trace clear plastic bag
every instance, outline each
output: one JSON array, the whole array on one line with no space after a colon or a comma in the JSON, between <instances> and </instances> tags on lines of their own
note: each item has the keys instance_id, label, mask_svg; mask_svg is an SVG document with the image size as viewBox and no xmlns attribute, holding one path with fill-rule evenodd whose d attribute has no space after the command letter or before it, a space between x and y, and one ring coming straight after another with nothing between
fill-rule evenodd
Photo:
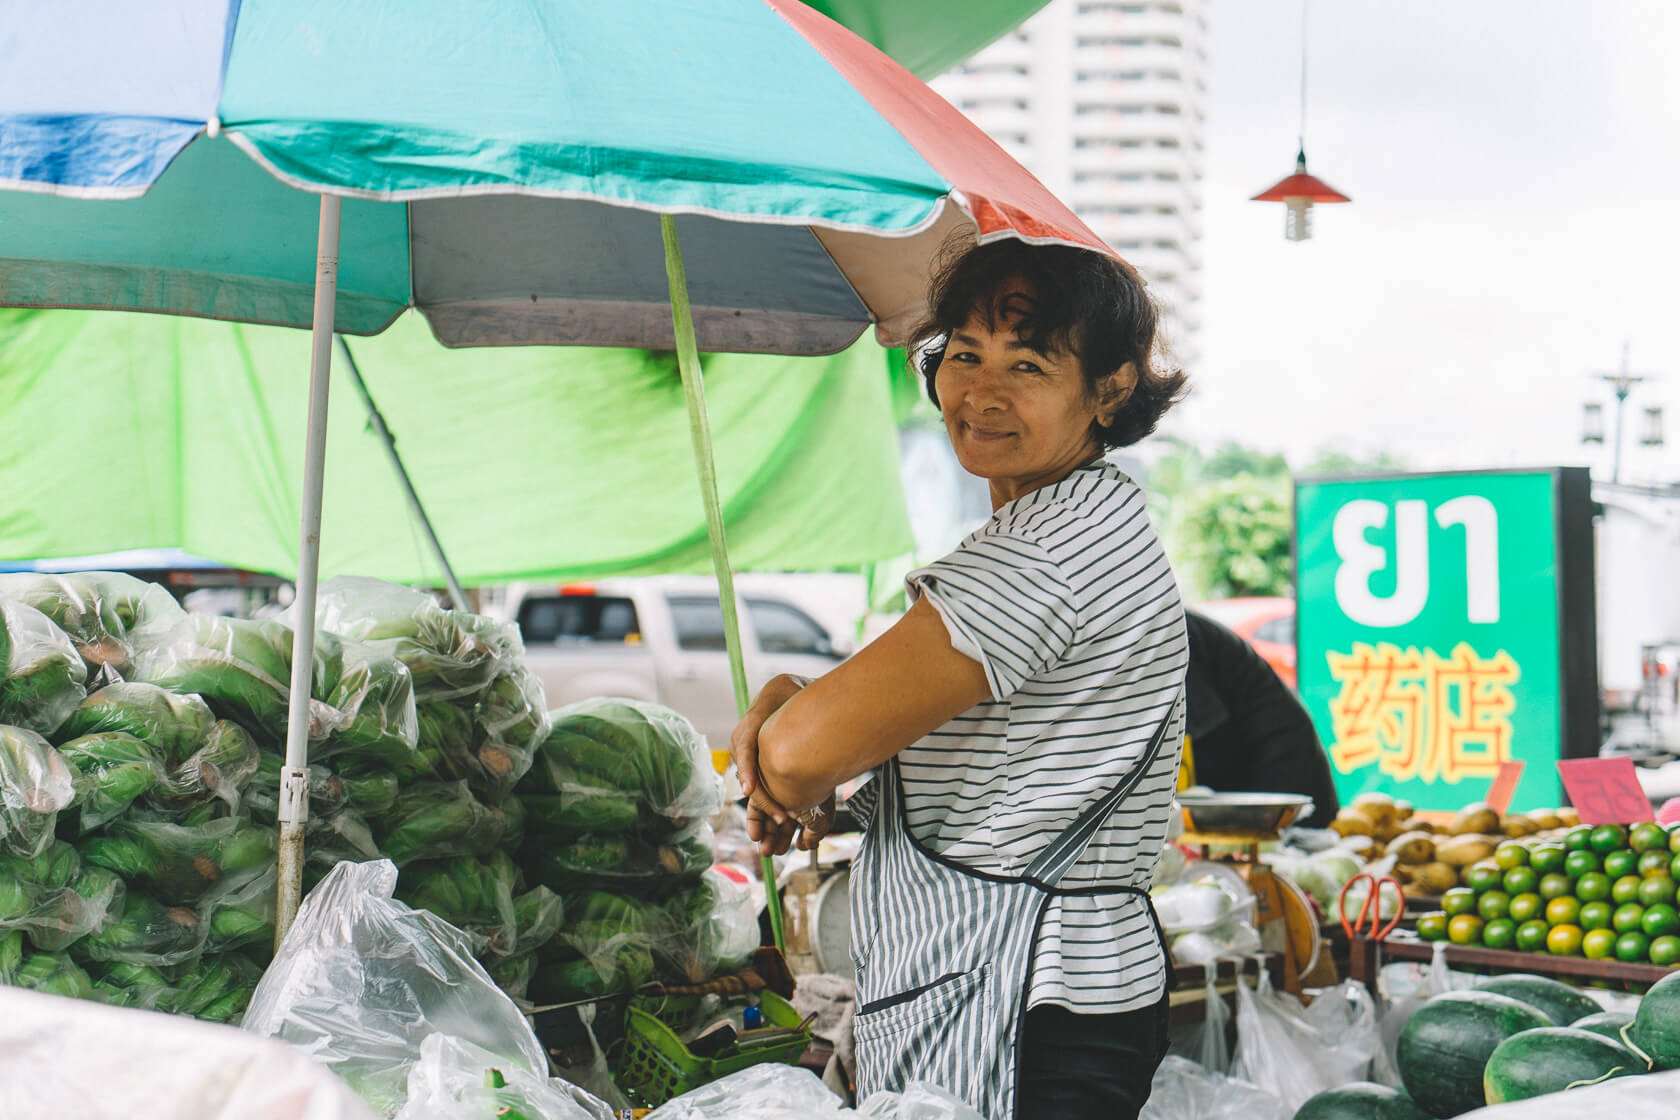
<instances>
[{"instance_id":1,"label":"clear plastic bag","mask_svg":"<svg viewBox=\"0 0 1680 1120\"><path fill-rule=\"evenodd\" d=\"M406 1102L408 1074L429 1034L452 1035L487 1050L505 1075L515 1068L541 1077L547 1070L547 1056L520 1010L473 958L466 935L428 912L415 910L393 899L398 873L391 861L338 864L306 899L244 1015L242 1029L296 1045L330 1067L377 1111L392 1115Z\"/></svg>"},{"instance_id":2,"label":"clear plastic bag","mask_svg":"<svg viewBox=\"0 0 1680 1120\"><path fill-rule=\"evenodd\" d=\"M606 1104L565 1081L531 1073L517 1067L505 1068L501 1058L477 1045L446 1034L433 1033L420 1044L419 1059L408 1073L407 1101L395 1120L463 1120L514 1115L544 1120L611 1120L613 1114Z\"/></svg>"},{"instance_id":3,"label":"clear plastic bag","mask_svg":"<svg viewBox=\"0 0 1680 1120\"><path fill-rule=\"evenodd\" d=\"M875 1120L982 1120L980 1113L966 1103L940 1087L925 1082L910 1080L902 1092L878 1091L859 1104L855 1114Z\"/></svg>"},{"instance_id":4,"label":"clear plastic bag","mask_svg":"<svg viewBox=\"0 0 1680 1120\"><path fill-rule=\"evenodd\" d=\"M662 969L681 982L698 983L743 967L761 942L757 910L749 887L709 868L695 887L677 893L663 903L665 921L662 935L655 946Z\"/></svg>"},{"instance_id":5,"label":"clear plastic bag","mask_svg":"<svg viewBox=\"0 0 1680 1120\"><path fill-rule=\"evenodd\" d=\"M494 679L484 693L475 712L478 734L473 748L477 775L471 777L476 789L491 800L499 800L529 771L537 749L548 733L547 703L540 680L517 662L505 669Z\"/></svg>"},{"instance_id":6,"label":"clear plastic bag","mask_svg":"<svg viewBox=\"0 0 1680 1120\"><path fill-rule=\"evenodd\" d=\"M124 813L131 804L164 780L166 771L154 748L133 736L120 732L99 732L78 737L61 745L57 751L73 771L75 788L74 813L78 831L85 833L101 826Z\"/></svg>"},{"instance_id":7,"label":"clear plastic bag","mask_svg":"<svg viewBox=\"0 0 1680 1120\"><path fill-rule=\"evenodd\" d=\"M0 576L0 598L20 600L46 615L71 639L90 673L107 667L120 673L133 653L128 635L141 625L177 618L185 612L164 587L118 572L84 572L71 574L17 573Z\"/></svg>"},{"instance_id":8,"label":"clear plastic bag","mask_svg":"<svg viewBox=\"0 0 1680 1120\"><path fill-rule=\"evenodd\" d=\"M165 766L182 763L202 747L216 719L203 699L196 695L178 695L153 684L126 681L108 685L93 692L72 712L58 732L60 742L92 734L113 732L134 736L154 748Z\"/></svg>"},{"instance_id":9,"label":"clear plastic bag","mask_svg":"<svg viewBox=\"0 0 1680 1120\"><path fill-rule=\"evenodd\" d=\"M849 1115L839 1098L809 1070L773 1063L757 1065L724 1077L673 1099L650 1112L646 1120L821 1120Z\"/></svg>"},{"instance_id":10,"label":"clear plastic bag","mask_svg":"<svg viewBox=\"0 0 1680 1120\"><path fill-rule=\"evenodd\" d=\"M21 727L0 726L0 849L27 857L38 855L52 843L59 812L71 806L75 797L75 774L59 753L37 733Z\"/></svg>"},{"instance_id":11,"label":"clear plastic bag","mask_svg":"<svg viewBox=\"0 0 1680 1120\"><path fill-rule=\"evenodd\" d=\"M657 905L629 896L603 890L590 890L564 896L565 924L539 954L540 963L530 987L531 997L541 1003L556 1003L603 996L636 988L654 978L653 946L661 934L665 915Z\"/></svg>"},{"instance_id":12,"label":"clear plastic bag","mask_svg":"<svg viewBox=\"0 0 1680 1120\"><path fill-rule=\"evenodd\" d=\"M143 882L170 903L192 903L215 891L230 890L275 864L278 848L277 831L240 818L222 817L195 826L126 817L111 824L103 833L78 842L85 861L110 870L130 883Z\"/></svg>"},{"instance_id":13,"label":"clear plastic bag","mask_svg":"<svg viewBox=\"0 0 1680 1120\"><path fill-rule=\"evenodd\" d=\"M321 760L340 754L359 760L373 760L395 767L411 765L417 744L418 728L413 680L409 668L388 649L343 638L340 677L331 691L322 699L339 714L339 724L325 742L311 754Z\"/></svg>"},{"instance_id":14,"label":"clear plastic bag","mask_svg":"<svg viewBox=\"0 0 1680 1120\"><path fill-rule=\"evenodd\" d=\"M33 858L0 853L0 930L26 930L35 949L59 951L107 923L121 908L125 885L117 877L98 868L84 868L78 851L67 842L55 841Z\"/></svg>"},{"instance_id":15,"label":"clear plastic bag","mask_svg":"<svg viewBox=\"0 0 1680 1120\"><path fill-rule=\"evenodd\" d=\"M227 885L202 901L201 908L208 920L206 953L219 953L253 945L260 946L272 943L275 930L276 912L277 864L269 864L255 873Z\"/></svg>"},{"instance_id":16,"label":"clear plastic bag","mask_svg":"<svg viewBox=\"0 0 1680 1120\"><path fill-rule=\"evenodd\" d=\"M1193 1061L1170 1054L1156 1070L1149 1098L1139 1114L1141 1120L1291 1120L1295 1111L1276 1096L1246 1081L1204 1069Z\"/></svg>"},{"instance_id":17,"label":"clear plastic bag","mask_svg":"<svg viewBox=\"0 0 1680 1120\"><path fill-rule=\"evenodd\" d=\"M200 911L192 907L167 905L154 897L129 887L125 894L120 915L76 942L71 948L79 959L160 967L197 961L202 955L210 927Z\"/></svg>"},{"instance_id":18,"label":"clear plastic bag","mask_svg":"<svg viewBox=\"0 0 1680 1120\"><path fill-rule=\"evenodd\" d=\"M1198 1064L1209 1071L1220 1074L1228 1074L1231 1063L1231 1049L1228 1035L1230 1012L1217 988L1218 965L1211 963L1205 966L1205 1015L1200 1027L1196 1050Z\"/></svg>"},{"instance_id":19,"label":"clear plastic bag","mask_svg":"<svg viewBox=\"0 0 1680 1120\"><path fill-rule=\"evenodd\" d=\"M401 868L395 897L409 906L427 910L474 937L478 953L508 954L515 948L518 932L514 901L518 873L507 852L497 852L484 861L466 854L446 860L415 862Z\"/></svg>"},{"instance_id":20,"label":"clear plastic bag","mask_svg":"<svg viewBox=\"0 0 1680 1120\"><path fill-rule=\"evenodd\" d=\"M222 801L233 814L239 810L242 792L258 773L262 756L255 742L243 728L232 721L218 720L212 726L201 747L180 764L168 770L146 799L164 809L177 810L188 804L214 799Z\"/></svg>"},{"instance_id":21,"label":"clear plastic bag","mask_svg":"<svg viewBox=\"0 0 1680 1120\"><path fill-rule=\"evenodd\" d=\"M703 822L680 833L655 839L634 833L587 834L563 838L546 838L542 844L529 846L522 854L528 879L558 890L581 882L628 890L654 890L672 886L683 880L694 881L715 862L714 834L709 824Z\"/></svg>"},{"instance_id":22,"label":"clear plastic bag","mask_svg":"<svg viewBox=\"0 0 1680 1120\"><path fill-rule=\"evenodd\" d=\"M706 741L683 716L662 705L619 698L591 698L550 712L550 727L523 789L542 794L609 792L634 797L640 806L679 829L716 813L723 805L722 783L713 766Z\"/></svg>"},{"instance_id":23,"label":"clear plastic bag","mask_svg":"<svg viewBox=\"0 0 1680 1120\"><path fill-rule=\"evenodd\" d=\"M1237 990L1237 1047L1232 1074L1274 1094L1292 1109L1298 1109L1307 1099L1328 1088L1364 1079L1371 1061L1380 1048L1374 1004L1363 986L1352 982L1319 992L1311 1007L1304 1007L1291 994L1274 992L1268 972L1262 969L1255 989L1251 991L1239 976Z\"/></svg>"},{"instance_id":24,"label":"clear plastic bag","mask_svg":"<svg viewBox=\"0 0 1680 1120\"><path fill-rule=\"evenodd\" d=\"M4 679L0 681L0 724L24 728L42 735L53 735L86 696L87 668L67 635L43 613L20 601L0 600L0 663L4 663Z\"/></svg>"}]
</instances>

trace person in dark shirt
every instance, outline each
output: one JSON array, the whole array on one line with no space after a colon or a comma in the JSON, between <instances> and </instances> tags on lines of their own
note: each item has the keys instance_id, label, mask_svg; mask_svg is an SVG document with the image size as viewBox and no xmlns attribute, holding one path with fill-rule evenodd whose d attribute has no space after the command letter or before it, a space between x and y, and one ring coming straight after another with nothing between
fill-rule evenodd
<instances>
[{"instance_id":1,"label":"person in dark shirt","mask_svg":"<svg viewBox=\"0 0 1680 1120\"><path fill-rule=\"evenodd\" d=\"M1230 629L1195 611L1185 610L1190 658L1187 673L1187 744L1181 785L1200 785L1222 792L1269 792L1301 794L1313 798L1313 813L1299 823L1312 827L1327 827L1340 806L1326 755L1303 703L1248 643Z\"/></svg>"}]
</instances>

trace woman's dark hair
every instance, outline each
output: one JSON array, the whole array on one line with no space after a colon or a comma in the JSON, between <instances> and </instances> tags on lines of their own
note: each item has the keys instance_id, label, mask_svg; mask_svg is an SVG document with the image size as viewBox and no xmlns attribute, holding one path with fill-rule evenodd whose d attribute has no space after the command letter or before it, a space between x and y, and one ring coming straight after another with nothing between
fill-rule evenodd
<instances>
[{"instance_id":1,"label":"woman's dark hair","mask_svg":"<svg viewBox=\"0 0 1680 1120\"><path fill-rule=\"evenodd\" d=\"M1020 340L1041 353L1069 352L1078 359L1088 395L1096 400L1102 380L1130 361L1137 370L1137 383L1107 427L1093 422L1093 435L1105 449L1132 445L1153 431L1166 411L1183 396L1188 377L1181 370L1156 371L1153 360L1159 312L1133 267L1108 255L1061 245L1037 246L1010 237L974 247L951 245L931 284L928 317L910 334L908 354L918 356L930 401L939 406L934 380L950 335L976 315L993 330L1001 319L1012 318ZM1005 299L1010 284L1021 283L1032 293L1032 300Z\"/></svg>"}]
</instances>

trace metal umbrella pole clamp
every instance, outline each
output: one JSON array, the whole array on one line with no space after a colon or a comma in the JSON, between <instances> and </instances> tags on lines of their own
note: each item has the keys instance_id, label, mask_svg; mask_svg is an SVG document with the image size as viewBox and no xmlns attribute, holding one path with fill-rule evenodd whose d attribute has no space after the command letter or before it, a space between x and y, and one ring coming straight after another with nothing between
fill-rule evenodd
<instances>
[{"instance_id":1,"label":"metal umbrella pole clamp","mask_svg":"<svg viewBox=\"0 0 1680 1120\"><path fill-rule=\"evenodd\" d=\"M296 595L286 746L280 809L280 835L275 944L277 951L296 914L301 898L304 832L307 815L307 768L311 716L319 553L334 316L337 288L341 199L336 195L321 195L311 348L311 370Z\"/></svg>"},{"instance_id":2,"label":"metal umbrella pole clamp","mask_svg":"<svg viewBox=\"0 0 1680 1120\"><path fill-rule=\"evenodd\" d=\"M660 217L678 362L690 419L690 428L722 613L733 688L738 715L744 715L750 703L732 571L728 557L724 520L718 495L713 448L705 402L703 381L683 263L673 216L664 213ZM761 868L774 945L786 957L783 916L773 857L761 856Z\"/></svg>"}]
</instances>

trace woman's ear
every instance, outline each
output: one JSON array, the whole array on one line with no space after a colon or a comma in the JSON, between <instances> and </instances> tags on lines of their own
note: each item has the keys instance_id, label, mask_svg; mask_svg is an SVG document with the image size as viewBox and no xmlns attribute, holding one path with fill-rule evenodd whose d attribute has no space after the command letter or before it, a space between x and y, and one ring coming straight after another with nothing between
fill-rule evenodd
<instances>
[{"instance_id":1,"label":"woman's ear","mask_svg":"<svg viewBox=\"0 0 1680 1120\"><path fill-rule=\"evenodd\" d=\"M1128 362L1104 378L1100 385L1097 419L1101 426L1107 427L1112 424L1119 410L1134 391L1138 380L1137 366L1132 362Z\"/></svg>"}]
</instances>

